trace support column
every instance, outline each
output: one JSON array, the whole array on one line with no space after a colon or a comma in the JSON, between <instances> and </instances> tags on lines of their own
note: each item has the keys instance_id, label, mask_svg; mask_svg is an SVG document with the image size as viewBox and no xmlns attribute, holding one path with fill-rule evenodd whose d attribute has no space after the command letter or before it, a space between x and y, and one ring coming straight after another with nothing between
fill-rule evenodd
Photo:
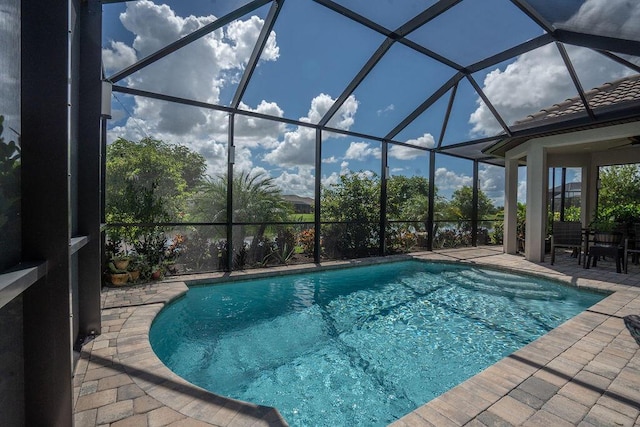
<instances>
[{"instance_id":1,"label":"support column","mask_svg":"<svg viewBox=\"0 0 640 427\"><path fill-rule=\"evenodd\" d=\"M435 191L435 168L436 156L435 151L430 151L429 156L429 186L428 201L427 224L427 250L432 252L433 248L433 237L434 225Z\"/></svg>"},{"instance_id":2,"label":"support column","mask_svg":"<svg viewBox=\"0 0 640 427\"><path fill-rule=\"evenodd\" d=\"M560 221L565 221L564 214L565 216L566 196L566 177L567 173L566 167L563 167L561 173L562 171L561 194L560 216Z\"/></svg>"},{"instance_id":3,"label":"support column","mask_svg":"<svg viewBox=\"0 0 640 427\"><path fill-rule=\"evenodd\" d=\"M316 130L315 143L315 169L314 210L314 262L318 265L320 262L322 249L321 246L321 201L322 153L322 131L318 127Z\"/></svg>"},{"instance_id":4,"label":"support column","mask_svg":"<svg viewBox=\"0 0 640 427\"><path fill-rule=\"evenodd\" d=\"M544 239L546 234L547 192L548 172L546 162L546 150L540 145L532 145L527 155L527 205L526 209L525 254L526 259L535 262L544 262Z\"/></svg>"},{"instance_id":5,"label":"support column","mask_svg":"<svg viewBox=\"0 0 640 427\"><path fill-rule=\"evenodd\" d=\"M94 333L100 333L101 323L100 301L101 291L101 257L102 243L100 227L102 212L101 195L97 188L101 188L104 175L102 175L101 104L102 91L101 74L101 44L102 8L100 0L91 0L81 3L80 34L74 39L81 40L80 47L80 86L78 136L78 235L88 236L88 242L79 252L79 296L79 335L84 336Z\"/></svg>"},{"instance_id":6,"label":"support column","mask_svg":"<svg viewBox=\"0 0 640 427\"><path fill-rule=\"evenodd\" d=\"M478 160L473 160L473 176L472 199L472 216L471 220L472 246L477 247L478 224L479 202L479 164Z\"/></svg>"},{"instance_id":7,"label":"support column","mask_svg":"<svg viewBox=\"0 0 640 427\"><path fill-rule=\"evenodd\" d=\"M588 163L588 164L582 167L581 198L581 218L583 226L587 227L594 217L597 205L598 183L598 167L594 162L592 157Z\"/></svg>"},{"instance_id":8,"label":"support column","mask_svg":"<svg viewBox=\"0 0 640 427\"><path fill-rule=\"evenodd\" d=\"M27 261L47 261L47 274L23 293L25 395L25 424L29 426L73 426L72 348L70 315L71 269L69 247L71 234L70 183L69 93L70 63L70 1L53 2L32 0L21 2L21 64L22 80L21 103L22 207L22 260Z\"/></svg>"},{"instance_id":9,"label":"support column","mask_svg":"<svg viewBox=\"0 0 640 427\"><path fill-rule=\"evenodd\" d=\"M517 254L517 200L518 178L518 159L507 159L505 166L505 188L504 211L503 246L504 252L510 254Z\"/></svg>"},{"instance_id":10,"label":"support column","mask_svg":"<svg viewBox=\"0 0 640 427\"><path fill-rule=\"evenodd\" d=\"M381 171L380 202L379 234L379 255L383 257L386 253L386 235L387 213L387 182L389 177L388 160L388 141L382 141Z\"/></svg>"},{"instance_id":11,"label":"support column","mask_svg":"<svg viewBox=\"0 0 640 427\"><path fill-rule=\"evenodd\" d=\"M551 186L552 192L551 190L550 212L552 212L555 216L556 208L555 203L556 193L555 188L556 190L556 168L550 168L550 169L552 177Z\"/></svg>"},{"instance_id":12,"label":"support column","mask_svg":"<svg viewBox=\"0 0 640 427\"><path fill-rule=\"evenodd\" d=\"M235 115L231 113L229 114L228 135L227 180L227 206L226 219L227 223L226 228L227 248L226 271L233 271L234 250L233 245L233 193L234 171L235 154L234 137L234 131Z\"/></svg>"}]
</instances>

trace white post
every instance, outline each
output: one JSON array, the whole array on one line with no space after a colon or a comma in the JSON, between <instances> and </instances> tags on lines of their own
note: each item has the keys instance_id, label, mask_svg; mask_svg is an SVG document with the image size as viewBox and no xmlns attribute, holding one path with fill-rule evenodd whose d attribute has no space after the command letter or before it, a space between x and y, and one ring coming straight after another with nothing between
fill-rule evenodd
<instances>
[{"instance_id":1,"label":"white post","mask_svg":"<svg viewBox=\"0 0 640 427\"><path fill-rule=\"evenodd\" d=\"M586 182L588 191L585 191L585 198L587 203L585 212L586 220L583 224L587 227L594 218L597 205L598 190L599 166L592 154L588 169L589 173L587 179L583 178L583 183Z\"/></svg>"},{"instance_id":2,"label":"white post","mask_svg":"<svg viewBox=\"0 0 640 427\"><path fill-rule=\"evenodd\" d=\"M518 159L506 159L505 166L505 187L504 210L503 246L504 253L515 254L517 251L517 200L518 178Z\"/></svg>"},{"instance_id":3,"label":"white post","mask_svg":"<svg viewBox=\"0 0 640 427\"><path fill-rule=\"evenodd\" d=\"M527 260L538 262L544 262L544 240L546 236L547 192L548 172L546 163L546 149L539 144L532 144L527 155L527 195L525 245L525 256Z\"/></svg>"},{"instance_id":4,"label":"white post","mask_svg":"<svg viewBox=\"0 0 640 427\"><path fill-rule=\"evenodd\" d=\"M591 212L592 208L590 191L591 170L591 166L589 162L587 165L583 165L581 169L581 196L580 200L581 206L581 211L580 220L584 228L589 224L590 220Z\"/></svg>"}]
</instances>

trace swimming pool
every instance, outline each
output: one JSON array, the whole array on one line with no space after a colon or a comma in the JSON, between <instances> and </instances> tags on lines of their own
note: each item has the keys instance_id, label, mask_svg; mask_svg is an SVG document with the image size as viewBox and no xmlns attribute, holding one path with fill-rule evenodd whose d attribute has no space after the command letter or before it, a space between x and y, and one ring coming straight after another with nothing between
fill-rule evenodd
<instances>
[{"instance_id":1,"label":"swimming pool","mask_svg":"<svg viewBox=\"0 0 640 427\"><path fill-rule=\"evenodd\" d=\"M150 341L155 352L168 367L189 381L218 394L277 408L290 424L296 426L383 426L404 415L518 349L604 298L603 294L587 292L542 279L515 275L488 269L450 264L409 261L190 288L185 297L169 305L156 318L150 332Z\"/></svg>"}]
</instances>

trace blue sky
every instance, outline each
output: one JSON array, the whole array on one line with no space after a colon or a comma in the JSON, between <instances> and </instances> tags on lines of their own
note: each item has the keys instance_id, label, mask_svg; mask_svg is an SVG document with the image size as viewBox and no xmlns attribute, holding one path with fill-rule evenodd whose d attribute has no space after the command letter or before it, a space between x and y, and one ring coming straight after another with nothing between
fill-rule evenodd
<instances>
[{"instance_id":1,"label":"blue sky","mask_svg":"<svg viewBox=\"0 0 640 427\"><path fill-rule=\"evenodd\" d=\"M309 0L286 0L260 62L242 100L240 108L316 124L382 42L383 36ZM118 84L228 106L271 4L266 5L131 76ZM333 118L330 125L339 128L383 137L455 73L453 69L396 42ZM249 1L212 0L155 2L143 1L103 5L103 57L108 76ZM543 33L540 29L507 0L466 0L411 34L410 39L465 66ZM122 136L134 140L149 136L170 142L185 144L206 156L211 176L225 171L228 117L223 113L116 94L112 103L113 117L109 124L109 140ZM315 131L310 128L236 116L236 169L269 173L285 193L312 196L315 171L313 165ZM473 76L508 124L577 93L553 43L479 72ZM338 181L340 174L352 172L380 173L380 143L373 140L328 134L324 136L322 178L325 185ZM468 81L461 81L443 141L444 145L497 134L501 128ZM374 7L366 0L343 0L338 2L394 30L434 0L380 0ZM569 53L584 87L588 89L632 72L589 49L568 47ZM394 139L421 147L432 147L439 139L449 94L445 95ZM439 155L436 161L436 185L445 197L461 186L471 184L472 162ZM428 176L428 158L423 151L393 145L389 153L389 166L392 174ZM504 174L501 168L480 166L481 187L498 205L502 205ZM589 0L573 2L557 19L575 21L585 11L616 9L619 1ZM524 186L518 198L525 199ZM627 17L618 17L621 26Z\"/></svg>"}]
</instances>

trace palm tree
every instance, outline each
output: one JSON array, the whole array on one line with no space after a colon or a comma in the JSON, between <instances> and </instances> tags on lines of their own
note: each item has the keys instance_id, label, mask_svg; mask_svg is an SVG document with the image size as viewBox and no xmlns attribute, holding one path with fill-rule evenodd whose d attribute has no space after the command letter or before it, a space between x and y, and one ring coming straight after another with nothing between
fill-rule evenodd
<instances>
[{"instance_id":1,"label":"palm tree","mask_svg":"<svg viewBox=\"0 0 640 427\"><path fill-rule=\"evenodd\" d=\"M275 185L273 178L262 172L253 174L244 170L233 178L232 183L233 203L233 223L238 224L234 229L233 247L237 249L242 248L247 233L246 227L254 224L259 226L253 237L250 252L255 252L256 247L263 237L269 222L287 221L292 211L292 206L282 198L281 190ZM206 222L227 222L227 192L228 180L225 174L215 180L209 180L202 185L194 201L194 217Z\"/></svg>"}]
</instances>

